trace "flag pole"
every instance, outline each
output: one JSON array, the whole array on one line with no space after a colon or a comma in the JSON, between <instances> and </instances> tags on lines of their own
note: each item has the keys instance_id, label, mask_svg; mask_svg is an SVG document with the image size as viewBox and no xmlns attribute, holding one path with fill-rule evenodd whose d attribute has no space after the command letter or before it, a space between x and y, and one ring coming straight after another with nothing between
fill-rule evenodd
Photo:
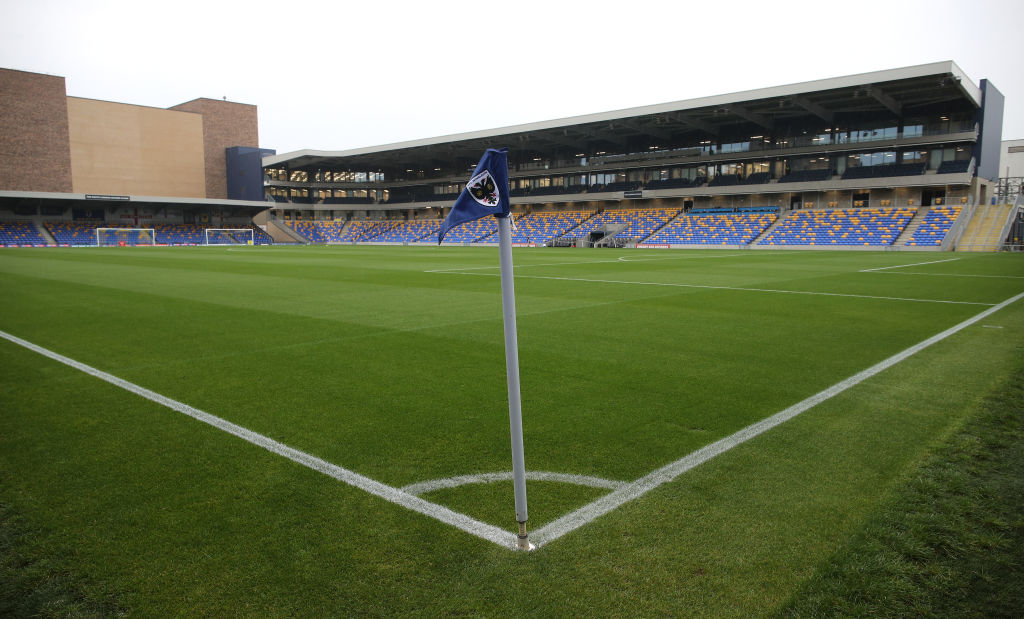
<instances>
[{"instance_id":1,"label":"flag pole","mask_svg":"<svg viewBox=\"0 0 1024 619\"><path fill-rule=\"evenodd\" d=\"M498 218L500 266L505 344L513 475L516 518L519 525L517 548L521 550L529 550L533 548L529 541L525 523L528 519L523 439L517 337L513 267L511 245L510 216Z\"/></svg>"}]
</instances>

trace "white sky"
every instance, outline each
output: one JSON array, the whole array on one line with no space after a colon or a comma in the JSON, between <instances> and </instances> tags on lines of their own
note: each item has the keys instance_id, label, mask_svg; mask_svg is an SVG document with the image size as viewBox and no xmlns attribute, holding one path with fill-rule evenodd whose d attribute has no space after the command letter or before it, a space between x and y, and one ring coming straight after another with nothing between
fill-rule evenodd
<instances>
[{"instance_id":1,"label":"white sky","mask_svg":"<svg viewBox=\"0 0 1024 619\"><path fill-rule=\"evenodd\" d=\"M954 60L975 83L988 78L1006 97L1003 139L1024 138L1024 1L1016 0L845 0L729 2L620 0L606 1L511 0L479 2L437 0L301 1L181 1L154 4L144 0L1 0L0 67L65 76L68 95L165 108L202 96L258 105L260 146L283 153L301 149L340 150L445 135L947 60Z\"/></svg>"}]
</instances>

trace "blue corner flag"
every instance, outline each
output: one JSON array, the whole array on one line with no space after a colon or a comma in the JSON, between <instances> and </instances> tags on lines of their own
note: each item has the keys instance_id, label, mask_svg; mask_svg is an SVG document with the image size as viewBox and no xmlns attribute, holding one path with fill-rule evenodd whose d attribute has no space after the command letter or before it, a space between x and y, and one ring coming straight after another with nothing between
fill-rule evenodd
<instances>
[{"instance_id":1,"label":"blue corner flag","mask_svg":"<svg viewBox=\"0 0 1024 619\"><path fill-rule=\"evenodd\" d=\"M438 238L439 245L448 232L459 225L490 215L498 217L508 217L510 209L508 190L507 148L500 149L487 149L466 186L459 196L440 228Z\"/></svg>"}]
</instances>

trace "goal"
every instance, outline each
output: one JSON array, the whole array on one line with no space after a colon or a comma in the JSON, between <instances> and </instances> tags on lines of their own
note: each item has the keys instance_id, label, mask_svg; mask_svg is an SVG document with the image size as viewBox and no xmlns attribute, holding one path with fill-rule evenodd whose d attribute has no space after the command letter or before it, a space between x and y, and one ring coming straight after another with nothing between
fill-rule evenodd
<instances>
[{"instance_id":1,"label":"goal","mask_svg":"<svg viewBox=\"0 0 1024 619\"><path fill-rule=\"evenodd\" d=\"M255 236L253 228L227 229L219 229L207 228L204 232L204 237L205 245L255 245Z\"/></svg>"},{"instance_id":2,"label":"goal","mask_svg":"<svg viewBox=\"0 0 1024 619\"><path fill-rule=\"evenodd\" d=\"M96 246L130 246L145 245L154 246L156 243L154 228L129 228L125 227L111 228L99 227L95 229L96 235Z\"/></svg>"}]
</instances>

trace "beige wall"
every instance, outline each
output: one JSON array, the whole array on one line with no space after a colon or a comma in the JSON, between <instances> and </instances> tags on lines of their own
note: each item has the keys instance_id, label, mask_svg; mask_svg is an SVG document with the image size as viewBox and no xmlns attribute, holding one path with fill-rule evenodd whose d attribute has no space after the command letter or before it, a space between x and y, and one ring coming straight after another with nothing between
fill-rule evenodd
<instances>
[{"instance_id":1,"label":"beige wall","mask_svg":"<svg viewBox=\"0 0 1024 619\"><path fill-rule=\"evenodd\" d=\"M67 101L73 189L75 193L191 197L206 198L206 187L203 130L203 119L199 114L71 97Z\"/></svg>"}]
</instances>

